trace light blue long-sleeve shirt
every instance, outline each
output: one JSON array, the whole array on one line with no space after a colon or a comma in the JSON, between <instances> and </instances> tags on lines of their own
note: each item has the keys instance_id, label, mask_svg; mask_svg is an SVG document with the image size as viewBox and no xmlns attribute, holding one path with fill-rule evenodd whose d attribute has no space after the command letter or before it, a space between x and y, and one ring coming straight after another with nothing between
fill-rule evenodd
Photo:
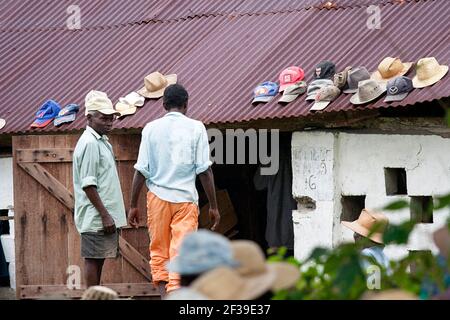
<instances>
[{"instance_id":1,"label":"light blue long-sleeve shirt","mask_svg":"<svg viewBox=\"0 0 450 320\"><path fill-rule=\"evenodd\" d=\"M137 163L133 167L146 178L146 184L150 192L154 193L157 197L163 200L176 203L185 202L191 202L198 203L198 194L195 185L195 180L197 175L207 170L211 164L208 138L206 129L202 122L191 119L178 112L169 112L163 117L147 124L143 130Z\"/></svg>"}]
</instances>

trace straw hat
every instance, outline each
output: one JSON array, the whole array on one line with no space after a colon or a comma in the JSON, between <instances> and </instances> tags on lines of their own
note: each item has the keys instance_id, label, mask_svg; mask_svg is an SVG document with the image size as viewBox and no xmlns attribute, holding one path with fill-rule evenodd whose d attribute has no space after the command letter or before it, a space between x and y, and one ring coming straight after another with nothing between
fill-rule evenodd
<instances>
[{"instance_id":1,"label":"straw hat","mask_svg":"<svg viewBox=\"0 0 450 320\"><path fill-rule=\"evenodd\" d=\"M367 292L362 296L361 300L419 300L419 298L413 294L409 292L403 290L397 289L389 289L391 290L387 290L379 292Z\"/></svg>"},{"instance_id":2,"label":"straw hat","mask_svg":"<svg viewBox=\"0 0 450 320\"><path fill-rule=\"evenodd\" d=\"M439 65L438 61L433 57L426 57L428 58L423 58L418 61L416 68L416 75L413 79L413 86L416 88L423 88L432 85L436 83L444 77L448 71L449 67L444 65Z\"/></svg>"},{"instance_id":3,"label":"straw hat","mask_svg":"<svg viewBox=\"0 0 450 320\"><path fill-rule=\"evenodd\" d=\"M412 62L403 63L399 58L386 57L382 61L378 66L378 70L372 74L371 78L382 82L386 82L399 76L405 75L411 68L413 64Z\"/></svg>"},{"instance_id":4,"label":"straw hat","mask_svg":"<svg viewBox=\"0 0 450 320\"><path fill-rule=\"evenodd\" d=\"M363 209L358 219L352 222L346 221L341 221L341 224L347 227L353 231L363 236L368 238L377 243L383 244L383 233L388 224L388 218L384 214L376 212L371 211L367 209ZM372 229L376 227L378 229L374 233Z\"/></svg>"},{"instance_id":5,"label":"straw hat","mask_svg":"<svg viewBox=\"0 0 450 320\"><path fill-rule=\"evenodd\" d=\"M444 226L433 233L433 238L436 245L439 248L440 254L447 258L450 252L450 233L447 225L444 225Z\"/></svg>"},{"instance_id":6,"label":"straw hat","mask_svg":"<svg viewBox=\"0 0 450 320\"><path fill-rule=\"evenodd\" d=\"M293 287L296 283L300 275L300 273L297 267L291 264L284 262L275 262L267 263L263 252L255 242L247 240L235 240L231 242L234 257L239 265L235 270L243 277L248 278L261 277L265 275L274 274L275 278L270 287L272 291L276 291Z\"/></svg>"},{"instance_id":7,"label":"straw hat","mask_svg":"<svg viewBox=\"0 0 450 320\"><path fill-rule=\"evenodd\" d=\"M101 286L92 286L85 290L81 298L83 300L113 300L118 299L118 294L113 290L107 287Z\"/></svg>"},{"instance_id":8,"label":"straw hat","mask_svg":"<svg viewBox=\"0 0 450 320\"><path fill-rule=\"evenodd\" d=\"M137 93L144 97L149 98L159 98L163 96L166 87L170 86L169 85L177 83L177 74L163 75L158 72L154 72L144 77L144 87L138 90Z\"/></svg>"},{"instance_id":9,"label":"straw hat","mask_svg":"<svg viewBox=\"0 0 450 320\"><path fill-rule=\"evenodd\" d=\"M364 104L375 100L386 92L386 85L380 82L378 82L372 79L367 79L369 80L364 80L358 83L358 89L356 93L351 97L350 102L355 105Z\"/></svg>"},{"instance_id":10,"label":"straw hat","mask_svg":"<svg viewBox=\"0 0 450 320\"><path fill-rule=\"evenodd\" d=\"M0 129L4 128L6 124L6 120L2 118L0 118Z\"/></svg>"},{"instance_id":11,"label":"straw hat","mask_svg":"<svg viewBox=\"0 0 450 320\"><path fill-rule=\"evenodd\" d=\"M190 288L212 300L251 300L259 297L271 289L272 286L275 279L275 275L273 272L268 270L258 275L250 277L243 277L234 269L225 266L221 266L205 273L191 283Z\"/></svg>"}]
</instances>

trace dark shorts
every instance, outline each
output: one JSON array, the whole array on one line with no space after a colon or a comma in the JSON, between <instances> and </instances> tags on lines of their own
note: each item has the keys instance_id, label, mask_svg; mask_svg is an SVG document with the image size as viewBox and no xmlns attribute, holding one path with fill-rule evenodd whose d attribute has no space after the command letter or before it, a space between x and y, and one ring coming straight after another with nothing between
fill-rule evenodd
<instances>
[{"instance_id":1,"label":"dark shorts","mask_svg":"<svg viewBox=\"0 0 450 320\"><path fill-rule=\"evenodd\" d=\"M111 258L116 258L118 255L119 230L112 234L104 234L103 230L96 232L87 232L81 234L81 256L84 258L98 259Z\"/></svg>"}]
</instances>

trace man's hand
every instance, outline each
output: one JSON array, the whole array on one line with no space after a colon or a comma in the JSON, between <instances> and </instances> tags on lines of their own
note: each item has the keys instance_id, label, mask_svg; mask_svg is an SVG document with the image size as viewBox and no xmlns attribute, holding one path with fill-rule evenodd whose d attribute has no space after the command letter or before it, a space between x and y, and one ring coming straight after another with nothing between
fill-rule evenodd
<instances>
[{"instance_id":1,"label":"man's hand","mask_svg":"<svg viewBox=\"0 0 450 320\"><path fill-rule=\"evenodd\" d=\"M104 229L105 234L112 234L116 231L116 227L113 219L109 213L101 216L102 221Z\"/></svg>"},{"instance_id":2,"label":"man's hand","mask_svg":"<svg viewBox=\"0 0 450 320\"><path fill-rule=\"evenodd\" d=\"M139 224L139 212L138 208L130 208L129 212L128 213L128 224L131 226L135 228L138 228Z\"/></svg>"},{"instance_id":3,"label":"man's hand","mask_svg":"<svg viewBox=\"0 0 450 320\"><path fill-rule=\"evenodd\" d=\"M211 209L210 207L209 212L209 217L211 222L213 222L213 224L211 228L209 228L213 231L215 231L220 222L220 215L218 209Z\"/></svg>"}]
</instances>

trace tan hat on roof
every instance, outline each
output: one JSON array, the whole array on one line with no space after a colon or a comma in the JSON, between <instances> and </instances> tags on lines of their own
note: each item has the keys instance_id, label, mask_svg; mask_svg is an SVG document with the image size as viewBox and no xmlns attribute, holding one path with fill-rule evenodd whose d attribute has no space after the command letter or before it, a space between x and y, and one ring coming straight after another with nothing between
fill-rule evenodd
<instances>
[{"instance_id":1,"label":"tan hat on roof","mask_svg":"<svg viewBox=\"0 0 450 320\"><path fill-rule=\"evenodd\" d=\"M113 107L113 105L111 101L108 97L106 93L99 91L92 90L86 95L85 100L85 115L87 115L89 111L97 111L107 115L116 114L120 114Z\"/></svg>"},{"instance_id":2,"label":"tan hat on roof","mask_svg":"<svg viewBox=\"0 0 450 320\"><path fill-rule=\"evenodd\" d=\"M0 129L4 128L6 124L6 120L2 118L0 118Z\"/></svg>"},{"instance_id":3,"label":"tan hat on roof","mask_svg":"<svg viewBox=\"0 0 450 320\"><path fill-rule=\"evenodd\" d=\"M358 83L358 89L356 93L350 98L350 102L355 105L364 104L375 100L386 92L386 84L382 82L377 81L373 79L369 79L367 80L363 80Z\"/></svg>"},{"instance_id":4,"label":"tan hat on roof","mask_svg":"<svg viewBox=\"0 0 450 320\"><path fill-rule=\"evenodd\" d=\"M421 59L417 62L416 69L416 75L413 79L413 84L414 88L423 88L435 84L445 76L449 69L449 67L445 65L440 65L437 60L433 57L429 57Z\"/></svg>"},{"instance_id":5,"label":"tan hat on roof","mask_svg":"<svg viewBox=\"0 0 450 320\"><path fill-rule=\"evenodd\" d=\"M382 244L383 242L383 233L389 222L388 218L383 214L378 212L374 212L367 209L363 209L358 219L352 222L346 221L341 221L341 224L347 227L353 231L365 237L367 237L373 241ZM377 228L377 231L372 229Z\"/></svg>"},{"instance_id":6,"label":"tan hat on roof","mask_svg":"<svg viewBox=\"0 0 450 320\"><path fill-rule=\"evenodd\" d=\"M264 254L260 247L255 242L247 240L235 240L231 242L234 258L240 265L236 268L235 268L240 275L246 278L250 278L262 276L265 274L273 273L275 277L274 281L270 287L272 291L276 291L293 287L296 283L300 275L300 273L297 267L289 263L283 262L266 262Z\"/></svg>"},{"instance_id":7,"label":"tan hat on roof","mask_svg":"<svg viewBox=\"0 0 450 320\"><path fill-rule=\"evenodd\" d=\"M396 77L405 75L411 68L413 64L412 62L403 63L399 58L387 57L382 60L378 67L378 70L372 74L371 78L379 81L386 82Z\"/></svg>"},{"instance_id":8,"label":"tan hat on roof","mask_svg":"<svg viewBox=\"0 0 450 320\"><path fill-rule=\"evenodd\" d=\"M163 96L166 87L170 86L169 85L177 83L177 74L170 74L165 76L158 72L154 72L144 77L144 87L138 90L137 93L147 98L159 98Z\"/></svg>"},{"instance_id":9,"label":"tan hat on roof","mask_svg":"<svg viewBox=\"0 0 450 320\"><path fill-rule=\"evenodd\" d=\"M340 72L335 74L334 77L333 81L335 86L342 90L346 88L348 75L349 71L353 68L351 66L347 66L344 70Z\"/></svg>"}]
</instances>

